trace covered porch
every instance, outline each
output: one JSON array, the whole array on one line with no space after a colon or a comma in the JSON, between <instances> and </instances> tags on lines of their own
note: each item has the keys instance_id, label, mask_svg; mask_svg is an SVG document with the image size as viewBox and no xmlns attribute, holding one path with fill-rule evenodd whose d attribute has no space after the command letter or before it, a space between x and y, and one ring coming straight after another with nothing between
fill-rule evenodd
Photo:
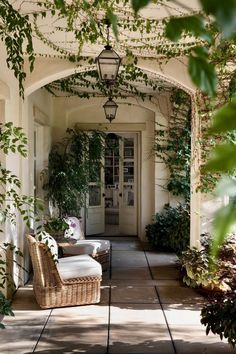
<instances>
[{"instance_id":1,"label":"covered porch","mask_svg":"<svg viewBox=\"0 0 236 354\"><path fill-rule=\"evenodd\" d=\"M152 353L159 354L210 354L214 353L224 354L233 353L226 341L222 341L212 334L206 336L204 327L200 322L200 312L205 299L195 290L185 287L180 280L180 276L177 257L172 253L162 253L151 251L147 244L141 242L136 237L126 237L120 238L112 237L111 269L103 274L101 303L100 304L43 310L37 305L33 292L32 286L28 284L19 289L13 301L13 306L15 317L7 317L5 321L7 328L0 332L0 350L1 354L14 353L63 353L126 354L130 353L141 354Z\"/></svg>"}]
</instances>

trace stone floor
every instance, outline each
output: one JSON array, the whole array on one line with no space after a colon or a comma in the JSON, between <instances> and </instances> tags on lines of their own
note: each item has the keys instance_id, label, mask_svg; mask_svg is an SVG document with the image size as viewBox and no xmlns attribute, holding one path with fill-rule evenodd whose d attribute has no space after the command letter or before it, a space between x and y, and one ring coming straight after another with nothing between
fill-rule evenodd
<instances>
[{"instance_id":1,"label":"stone floor","mask_svg":"<svg viewBox=\"0 0 236 354\"><path fill-rule=\"evenodd\" d=\"M102 298L100 304L47 310L40 310L34 298L32 286L28 285L18 290L13 302L15 317L6 317L4 322L7 329L0 331L0 353L66 353L121 354L144 354L148 353L163 354L223 354L234 353L227 343L219 340L218 336L211 335L205 336L205 327L200 324L200 310L204 299L194 290L184 287L179 280L179 273L176 265L177 259L175 255L153 252L142 246L136 238L119 238L111 237L112 247L111 268L109 272L104 273L102 285Z\"/></svg>"}]
</instances>

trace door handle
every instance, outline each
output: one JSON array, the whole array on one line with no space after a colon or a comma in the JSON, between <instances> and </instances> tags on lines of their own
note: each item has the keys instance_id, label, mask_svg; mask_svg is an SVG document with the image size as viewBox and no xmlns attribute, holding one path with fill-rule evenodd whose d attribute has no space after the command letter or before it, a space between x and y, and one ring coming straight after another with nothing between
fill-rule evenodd
<instances>
[{"instance_id":1,"label":"door handle","mask_svg":"<svg viewBox=\"0 0 236 354\"><path fill-rule=\"evenodd\" d=\"M122 193L119 193L119 197L122 197Z\"/></svg>"},{"instance_id":2,"label":"door handle","mask_svg":"<svg viewBox=\"0 0 236 354\"><path fill-rule=\"evenodd\" d=\"M102 193L102 197L105 197L105 193Z\"/></svg>"}]
</instances>

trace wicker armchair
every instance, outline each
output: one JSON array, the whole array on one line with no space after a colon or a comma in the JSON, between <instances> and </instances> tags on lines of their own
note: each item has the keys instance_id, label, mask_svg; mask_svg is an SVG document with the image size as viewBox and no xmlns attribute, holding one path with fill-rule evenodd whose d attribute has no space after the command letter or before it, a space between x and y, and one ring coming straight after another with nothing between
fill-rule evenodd
<instances>
[{"instance_id":1,"label":"wicker armchair","mask_svg":"<svg viewBox=\"0 0 236 354\"><path fill-rule=\"evenodd\" d=\"M36 299L41 308L48 308L80 305L98 303L100 300L100 286L102 270L100 264L89 256L87 255L75 256L69 257L55 261L50 248L51 248L46 241L46 243L36 241L34 237L30 235L27 236L30 254L31 255L34 274L33 282L33 286Z\"/></svg>"}]
</instances>

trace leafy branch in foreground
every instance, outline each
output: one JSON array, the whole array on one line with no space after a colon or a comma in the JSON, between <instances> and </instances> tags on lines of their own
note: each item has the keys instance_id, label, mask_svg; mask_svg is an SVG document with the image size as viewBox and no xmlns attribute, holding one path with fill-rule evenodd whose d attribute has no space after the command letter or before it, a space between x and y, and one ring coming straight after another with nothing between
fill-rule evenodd
<instances>
[{"instance_id":1,"label":"leafy branch in foreground","mask_svg":"<svg viewBox=\"0 0 236 354\"><path fill-rule=\"evenodd\" d=\"M2 223L7 220L11 223L15 223L16 210L18 210L27 224L27 226L30 226L30 220L34 219L35 204L35 200L33 197L29 197L25 195L21 195L20 191L21 187L21 183L18 177L4 167L2 161L0 161L0 222ZM27 154L27 138L22 129L18 127L14 127L12 121L4 124L0 124L0 149L6 156L10 153L18 153L25 158Z\"/></svg>"},{"instance_id":2,"label":"leafy branch in foreground","mask_svg":"<svg viewBox=\"0 0 236 354\"><path fill-rule=\"evenodd\" d=\"M26 74L24 70L24 64L25 62L24 53L25 50L30 64L30 69L32 72L35 58L33 49L32 36L32 29L27 15L22 15L16 10L12 6L7 0L1 0L0 5L0 39L4 42L6 49L7 54L7 58L6 62L9 69L13 70L15 76L19 82L19 92L22 97L24 96L24 91L23 84L26 77Z\"/></svg>"}]
</instances>

